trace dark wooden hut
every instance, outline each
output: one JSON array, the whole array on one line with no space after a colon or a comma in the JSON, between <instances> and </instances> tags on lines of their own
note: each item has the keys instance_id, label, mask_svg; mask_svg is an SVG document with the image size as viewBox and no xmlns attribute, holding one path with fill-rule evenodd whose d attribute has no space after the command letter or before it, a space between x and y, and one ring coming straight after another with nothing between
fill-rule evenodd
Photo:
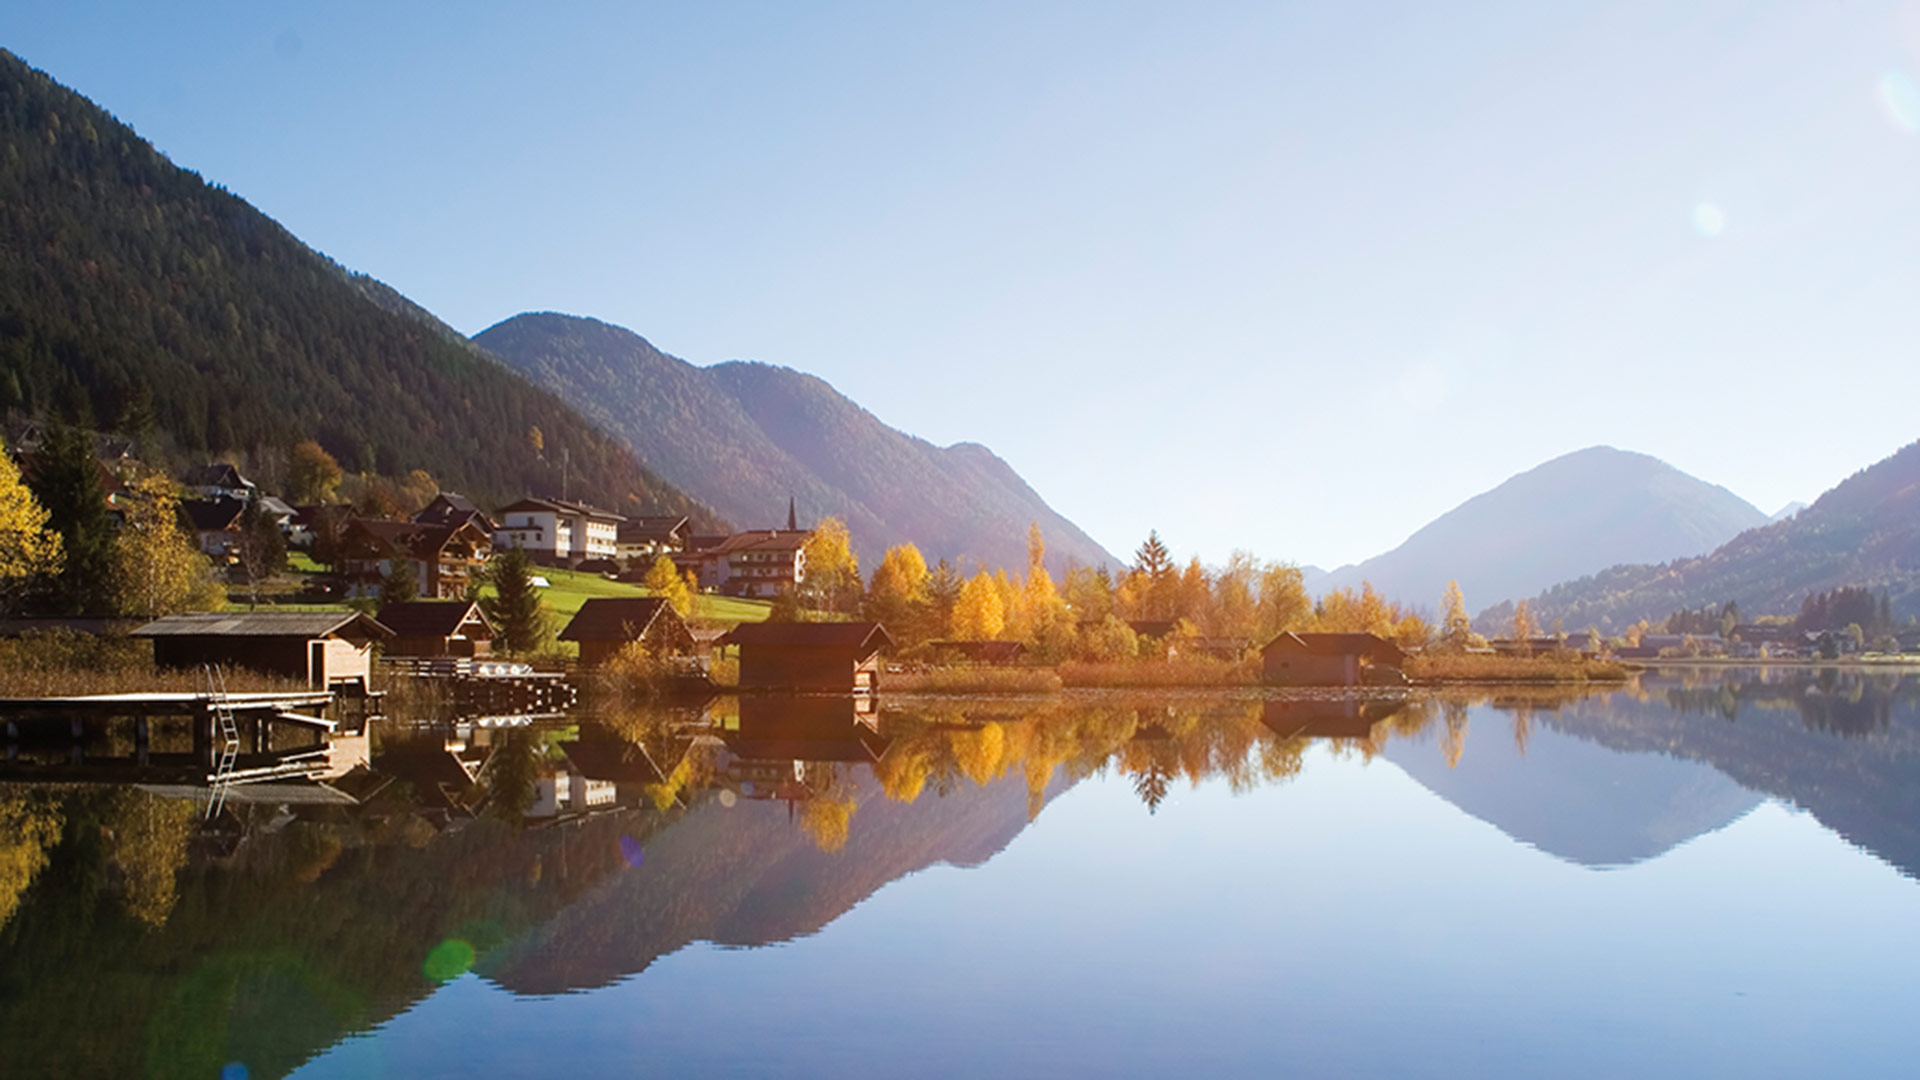
<instances>
[{"instance_id":1,"label":"dark wooden hut","mask_svg":"<svg viewBox=\"0 0 1920 1080\"><path fill-rule=\"evenodd\" d=\"M1353 686L1361 684L1365 667L1378 666L1396 669L1405 662L1406 654L1393 643L1370 633L1283 633L1262 648L1263 678L1268 684L1310 686Z\"/></svg>"},{"instance_id":2,"label":"dark wooden hut","mask_svg":"<svg viewBox=\"0 0 1920 1080\"><path fill-rule=\"evenodd\" d=\"M659 598L601 598L589 599L559 636L560 640L578 642L581 665L588 667L598 666L632 643L641 641L651 654L662 657L686 655L695 648L695 640L685 623L666 600Z\"/></svg>"},{"instance_id":3,"label":"dark wooden hut","mask_svg":"<svg viewBox=\"0 0 1920 1080\"><path fill-rule=\"evenodd\" d=\"M720 641L738 647L740 659L739 685L742 689L789 690L843 694L869 692L879 688L882 652L894 644L882 626L873 622L841 623L764 623L739 625Z\"/></svg>"},{"instance_id":4,"label":"dark wooden hut","mask_svg":"<svg viewBox=\"0 0 1920 1080\"><path fill-rule=\"evenodd\" d=\"M319 689L335 683L359 681L364 686L370 677L374 643L392 637L392 631L374 618L356 612L253 612L245 613L191 613L166 616L133 630L132 637L152 639L156 664L163 667L196 667L206 665L240 668L297 679Z\"/></svg>"},{"instance_id":5,"label":"dark wooden hut","mask_svg":"<svg viewBox=\"0 0 1920 1080\"><path fill-rule=\"evenodd\" d=\"M381 608L376 618L396 635L385 646L384 651L388 656L477 658L489 655L493 631L490 623L478 604L471 601L447 600L389 603Z\"/></svg>"}]
</instances>

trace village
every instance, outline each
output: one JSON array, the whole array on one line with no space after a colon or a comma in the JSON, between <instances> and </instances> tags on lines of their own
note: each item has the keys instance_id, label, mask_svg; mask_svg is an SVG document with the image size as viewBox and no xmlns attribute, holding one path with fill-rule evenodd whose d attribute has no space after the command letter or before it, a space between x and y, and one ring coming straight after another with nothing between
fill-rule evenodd
<instances>
[{"instance_id":1,"label":"village","mask_svg":"<svg viewBox=\"0 0 1920 1080\"><path fill-rule=\"evenodd\" d=\"M875 762L884 751L878 696L1053 694L1065 688L1188 687L1263 693L1274 731L1361 739L1418 685L1448 682L1618 683L1636 662L1829 660L1863 651L1865 635L1798 630L1789 621L1675 620L1691 633L1637 631L1609 639L1591 631L1481 638L1453 610L1439 630L1373 596L1331 597L1260 637L1207 618L1160 617L1149 592L1183 587L1152 536L1126 582L1110 588L1106 572L1070 574L1068 597L1057 597L1041 565L1037 526L1027 580L995 587L983 570L958 593L1005 613L926 615L881 597L882 579L901 574L897 548L874 574L873 594L840 605L808 557L833 521L805 526L792 498L780 526L705 535L687 515L626 515L573 499L529 495L489 510L453 491L417 491L410 514L378 499L291 502L253 482L232 462L206 462L162 483L124 481L143 472L120 443L92 443L107 520L124 533L158 504L229 601L223 608L134 615L16 615L0 621L0 642L91 637L147 652L113 693L50 693L4 700L7 780L130 780L204 792L212 814L229 799L358 799L398 777L466 812L497 795L504 780L484 775L502 745L528 751L532 767L512 772L513 802L528 819L561 820L659 797L678 767L596 721L566 737L574 718L643 703L674 717L674 745L715 735L728 752L699 771L734 797L808 798L808 778L830 763ZM514 572L545 627L535 648L511 638L502 601ZM1023 601L1051 622L1002 634ZM29 432L19 459L23 474L45 467ZM1379 612L1341 622L1341 601ZM1278 596L1298 580L1282 572L1264 588ZM229 690L231 678L277 688Z\"/></svg>"}]
</instances>

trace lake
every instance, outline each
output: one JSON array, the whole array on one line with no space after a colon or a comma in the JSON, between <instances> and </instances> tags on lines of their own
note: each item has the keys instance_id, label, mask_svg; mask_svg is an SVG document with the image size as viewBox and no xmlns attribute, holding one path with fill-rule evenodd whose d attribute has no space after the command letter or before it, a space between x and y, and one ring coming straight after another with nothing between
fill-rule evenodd
<instances>
[{"instance_id":1,"label":"lake","mask_svg":"<svg viewBox=\"0 0 1920 1080\"><path fill-rule=\"evenodd\" d=\"M241 802L223 827L201 830L198 808L119 787L0 792L0 1075L197 1077L750 1076L1772 1076L1904 1074L1920 1045L1911 1014L1920 980L1920 674L1727 669L1647 674L1632 688L1582 696L1539 691L1325 700L1087 695L1042 702L723 699L696 709L637 709L545 729L452 728L382 736L374 773L349 779L358 806Z\"/></svg>"}]
</instances>

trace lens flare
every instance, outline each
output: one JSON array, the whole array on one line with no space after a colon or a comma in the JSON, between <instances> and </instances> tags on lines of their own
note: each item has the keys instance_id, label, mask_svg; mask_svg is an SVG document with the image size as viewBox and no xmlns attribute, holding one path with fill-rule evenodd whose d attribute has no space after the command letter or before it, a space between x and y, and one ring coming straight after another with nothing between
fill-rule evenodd
<instances>
[{"instance_id":1,"label":"lens flare","mask_svg":"<svg viewBox=\"0 0 1920 1080\"><path fill-rule=\"evenodd\" d=\"M250 1070L241 1062L230 1062L220 1070L220 1080L249 1080Z\"/></svg>"},{"instance_id":2,"label":"lens flare","mask_svg":"<svg viewBox=\"0 0 1920 1080\"><path fill-rule=\"evenodd\" d=\"M723 789L719 792L718 799L723 808L731 808L736 805L737 800L737 796L733 790L729 789Z\"/></svg>"},{"instance_id":3,"label":"lens flare","mask_svg":"<svg viewBox=\"0 0 1920 1080\"><path fill-rule=\"evenodd\" d=\"M639 841L630 836L624 835L619 838L619 846L623 858L630 867L638 868L642 864L643 858L642 848Z\"/></svg>"},{"instance_id":4,"label":"lens flare","mask_svg":"<svg viewBox=\"0 0 1920 1080\"><path fill-rule=\"evenodd\" d=\"M1878 82L1879 96L1883 109L1891 123L1904 132L1913 133L1920 132L1920 88L1900 70L1883 73Z\"/></svg>"},{"instance_id":5,"label":"lens flare","mask_svg":"<svg viewBox=\"0 0 1920 1080\"><path fill-rule=\"evenodd\" d=\"M1692 221L1695 231L1703 237L1712 238L1720 236L1727 228L1727 217L1724 209L1712 202L1702 202L1695 206L1692 215Z\"/></svg>"},{"instance_id":6,"label":"lens flare","mask_svg":"<svg viewBox=\"0 0 1920 1080\"><path fill-rule=\"evenodd\" d=\"M469 971L476 958L475 951L470 943L456 938L450 938L436 945L428 954L423 963L423 972L431 979L442 982L455 978Z\"/></svg>"}]
</instances>

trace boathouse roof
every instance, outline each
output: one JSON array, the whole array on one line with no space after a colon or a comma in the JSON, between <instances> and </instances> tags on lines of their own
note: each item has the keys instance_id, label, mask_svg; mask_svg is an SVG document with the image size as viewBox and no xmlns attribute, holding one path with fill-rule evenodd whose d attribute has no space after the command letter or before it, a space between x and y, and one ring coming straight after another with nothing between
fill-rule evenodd
<instances>
[{"instance_id":1,"label":"boathouse roof","mask_svg":"<svg viewBox=\"0 0 1920 1080\"><path fill-rule=\"evenodd\" d=\"M392 630L372 617L356 612L212 612L174 614L148 623L132 631L132 636L147 638L201 636L232 637L285 637L320 638L334 635L383 638L393 636Z\"/></svg>"},{"instance_id":2,"label":"boathouse roof","mask_svg":"<svg viewBox=\"0 0 1920 1080\"><path fill-rule=\"evenodd\" d=\"M726 644L764 646L835 647L864 652L890 647L894 644L882 625L873 622L811 623L764 622L743 624L736 627L721 640Z\"/></svg>"}]
</instances>

